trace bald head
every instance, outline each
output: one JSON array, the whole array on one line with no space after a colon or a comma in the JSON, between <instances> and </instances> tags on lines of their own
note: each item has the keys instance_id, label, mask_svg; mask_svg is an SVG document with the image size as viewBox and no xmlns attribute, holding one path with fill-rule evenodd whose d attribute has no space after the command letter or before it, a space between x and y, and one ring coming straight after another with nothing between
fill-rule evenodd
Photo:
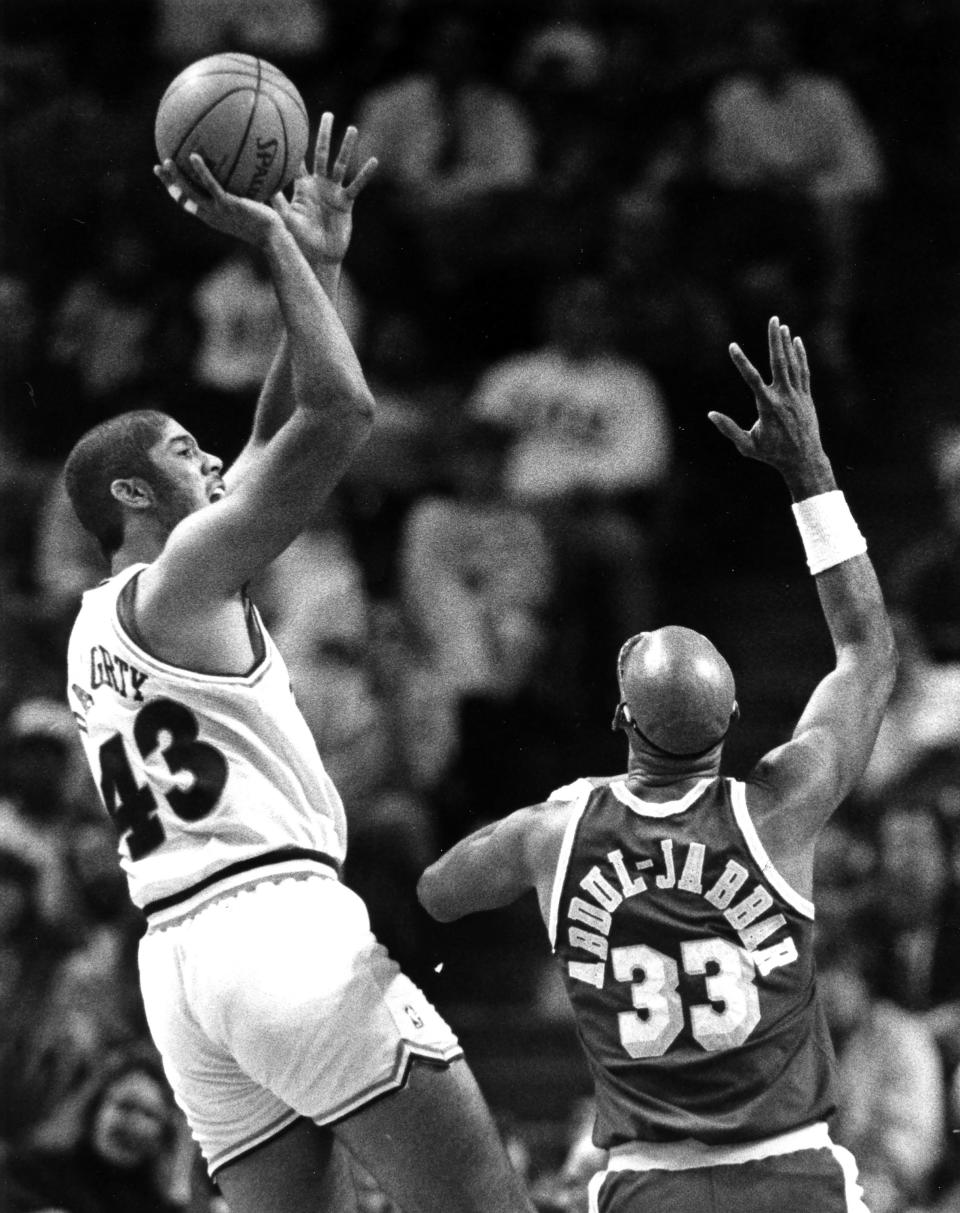
<instances>
[{"instance_id":1,"label":"bald head","mask_svg":"<svg viewBox=\"0 0 960 1213\"><path fill-rule=\"evenodd\" d=\"M621 715L624 723L633 725L645 739L658 749L679 757L698 755L718 744L724 738L736 708L736 691L732 671L724 658L706 636L685 627L669 626L654 631L640 633L623 643L618 660L618 678L621 694Z\"/></svg>"}]
</instances>

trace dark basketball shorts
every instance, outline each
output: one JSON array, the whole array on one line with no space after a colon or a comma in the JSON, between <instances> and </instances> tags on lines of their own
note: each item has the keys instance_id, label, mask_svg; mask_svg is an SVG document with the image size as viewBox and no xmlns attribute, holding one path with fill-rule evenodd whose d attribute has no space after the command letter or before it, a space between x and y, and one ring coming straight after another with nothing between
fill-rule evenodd
<instances>
[{"instance_id":1,"label":"dark basketball shorts","mask_svg":"<svg viewBox=\"0 0 960 1213\"><path fill-rule=\"evenodd\" d=\"M622 1146L612 1153L608 1169L595 1176L590 1185L590 1213L641 1213L650 1209L663 1213L814 1213L867 1213L852 1154L830 1141L826 1125L815 1125L781 1137L743 1147L700 1147L698 1151L689 1149L670 1158L670 1147L641 1148L634 1153ZM696 1153L702 1153L702 1165L697 1165ZM799 1148L779 1149L797 1144Z\"/></svg>"}]
</instances>

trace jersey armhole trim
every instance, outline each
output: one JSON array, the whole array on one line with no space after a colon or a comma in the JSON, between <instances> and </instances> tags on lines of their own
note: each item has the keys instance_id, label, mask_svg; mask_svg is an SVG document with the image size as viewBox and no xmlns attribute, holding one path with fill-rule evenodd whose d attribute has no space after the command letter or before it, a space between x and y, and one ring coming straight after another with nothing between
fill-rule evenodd
<instances>
[{"instance_id":1,"label":"jersey armhole trim","mask_svg":"<svg viewBox=\"0 0 960 1213\"><path fill-rule=\"evenodd\" d=\"M750 853L760 867L764 877L783 899L800 913L812 920L816 917L814 904L794 889L777 870L770 859L756 829L749 812L746 800L746 784L738 780L730 780L731 803L735 819Z\"/></svg>"},{"instance_id":2,"label":"jersey armhole trim","mask_svg":"<svg viewBox=\"0 0 960 1213\"><path fill-rule=\"evenodd\" d=\"M144 562L129 567L115 577L124 579L115 592L112 613L112 624L118 636L140 663L162 676L172 676L203 685L235 686L247 688L256 685L267 672L272 664L272 653L267 633L255 605L251 601L252 615L258 635L263 645L263 652L246 674L216 674L193 670L167 662L151 653L144 645L134 618L132 630L123 617L121 601L134 581L148 565ZM243 612L247 618L246 606Z\"/></svg>"},{"instance_id":3,"label":"jersey armhole trim","mask_svg":"<svg viewBox=\"0 0 960 1213\"><path fill-rule=\"evenodd\" d=\"M559 916L561 895L578 826L594 789L589 783L583 781L583 788L579 790L574 802L575 808L565 828L552 886L549 911L548 936L551 949L555 949L557 927Z\"/></svg>"}]
</instances>

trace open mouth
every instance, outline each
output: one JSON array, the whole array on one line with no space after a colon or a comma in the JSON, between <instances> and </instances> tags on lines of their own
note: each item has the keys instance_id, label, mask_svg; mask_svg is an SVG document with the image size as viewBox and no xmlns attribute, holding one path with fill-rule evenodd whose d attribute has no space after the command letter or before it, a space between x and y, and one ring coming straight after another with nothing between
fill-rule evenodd
<instances>
[{"instance_id":1,"label":"open mouth","mask_svg":"<svg viewBox=\"0 0 960 1213\"><path fill-rule=\"evenodd\" d=\"M208 499L211 503L216 502L223 498L226 493L226 487L222 484L218 484L211 489L208 495Z\"/></svg>"}]
</instances>

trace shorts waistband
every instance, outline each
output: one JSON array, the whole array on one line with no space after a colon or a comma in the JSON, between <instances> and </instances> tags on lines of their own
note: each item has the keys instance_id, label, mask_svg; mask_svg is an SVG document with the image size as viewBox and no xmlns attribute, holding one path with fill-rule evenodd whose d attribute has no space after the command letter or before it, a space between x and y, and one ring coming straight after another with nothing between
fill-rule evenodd
<instances>
[{"instance_id":1,"label":"shorts waistband","mask_svg":"<svg viewBox=\"0 0 960 1213\"><path fill-rule=\"evenodd\" d=\"M148 922L148 930L171 925L193 914L211 902L265 880L273 880L290 877L301 878L313 875L336 879L339 875L339 863L326 853L305 848L288 847L279 849L236 862L209 874L199 881L178 892L151 902L142 908Z\"/></svg>"},{"instance_id":2,"label":"shorts waistband","mask_svg":"<svg viewBox=\"0 0 960 1213\"><path fill-rule=\"evenodd\" d=\"M802 1150L829 1148L833 1145L826 1122L818 1122L802 1128L752 1142L727 1145L710 1145L691 1139L665 1143L633 1142L613 1147L610 1152L607 1167L609 1171L684 1170L721 1165L735 1165Z\"/></svg>"}]
</instances>

